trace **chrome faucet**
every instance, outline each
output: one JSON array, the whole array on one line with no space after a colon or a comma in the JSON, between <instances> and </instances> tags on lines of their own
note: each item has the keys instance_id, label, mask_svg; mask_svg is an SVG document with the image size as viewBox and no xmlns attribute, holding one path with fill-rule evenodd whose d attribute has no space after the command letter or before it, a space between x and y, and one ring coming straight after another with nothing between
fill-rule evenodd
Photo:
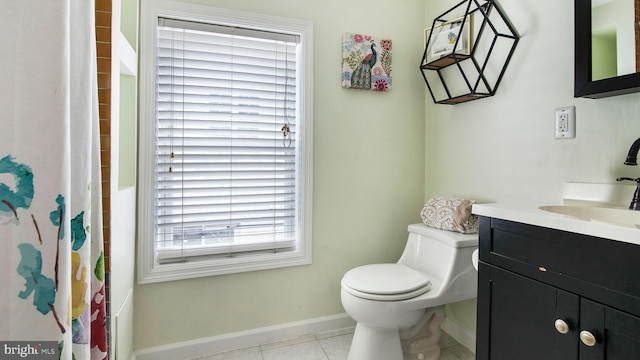
<instances>
[{"instance_id":1,"label":"chrome faucet","mask_svg":"<svg viewBox=\"0 0 640 360\"><path fill-rule=\"evenodd\" d=\"M634 193L629 209L634 210L640 210L640 178L636 178L636 179L624 177L619 177L621 178L617 178L617 181L621 181L625 180L634 181L637 183L637 187ZM624 164L632 166L637 166L637 157L640 150L640 137L631 146L628 154Z\"/></svg>"}]
</instances>

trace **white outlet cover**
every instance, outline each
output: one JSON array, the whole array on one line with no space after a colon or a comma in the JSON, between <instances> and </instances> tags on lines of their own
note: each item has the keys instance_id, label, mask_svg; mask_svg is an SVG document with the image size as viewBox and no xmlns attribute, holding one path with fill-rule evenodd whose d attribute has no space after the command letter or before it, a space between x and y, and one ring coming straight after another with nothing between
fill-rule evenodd
<instances>
[{"instance_id":1,"label":"white outlet cover","mask_svg":"<svg viewBox=\"0 0 640 360\"><path fill-rule=\"evenodd\" d=\"M555 139L573 139L576 135L575 106L568 106L568 107L555 108Z\"/></svg>"}]
</instances>

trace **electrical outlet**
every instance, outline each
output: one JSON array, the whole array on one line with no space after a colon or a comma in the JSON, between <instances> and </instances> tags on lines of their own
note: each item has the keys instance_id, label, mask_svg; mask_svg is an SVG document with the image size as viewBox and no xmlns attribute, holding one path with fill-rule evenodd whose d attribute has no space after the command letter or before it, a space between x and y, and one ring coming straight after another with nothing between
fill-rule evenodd
<instances>
[{"instance_id":1,"label":"electrical outlet","mask_svg":"<svg viewBox=\"0 0 640 360\"><path fill-rule=\"evenodd\" d=\"M569 106L555 109L555 139L571 139L575 138L576 134L575 129L575 106Z\"/></svg>"}]
</instances>

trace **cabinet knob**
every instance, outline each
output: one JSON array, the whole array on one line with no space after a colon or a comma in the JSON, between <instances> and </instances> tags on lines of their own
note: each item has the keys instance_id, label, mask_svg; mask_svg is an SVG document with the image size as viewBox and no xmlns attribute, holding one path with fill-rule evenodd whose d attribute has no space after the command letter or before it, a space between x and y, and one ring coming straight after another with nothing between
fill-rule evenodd
<instances>
[{"instance_id":1,"label":"cabinet knob","mask_svg":"<svg viewBox=\"0 0 640 360\"><path fill-rule=\"evenodd\" d=\"M566 334L568 333L570 329L568 324L563 320L561 319L557 319L554 324L557 331L561 334Z\"/></svg>"},{"instance_id":2,"label":"cabinet knob","mask_svg":"<svg viewBox=\"0 0 640 360\"><path fill-rule=\"evenodd\" d=\"M591 347L596 345L596 338L591 332L584 330L580 332L580 339L584 345Z\"/></svg>"}]
</instances>

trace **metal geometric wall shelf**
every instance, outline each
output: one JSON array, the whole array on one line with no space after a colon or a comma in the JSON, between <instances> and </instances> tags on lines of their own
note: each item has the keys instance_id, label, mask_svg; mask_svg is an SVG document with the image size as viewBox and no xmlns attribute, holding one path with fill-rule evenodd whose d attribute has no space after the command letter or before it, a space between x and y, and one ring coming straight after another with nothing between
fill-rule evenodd
<instances>
[{"instance_id":1,"label":"metal geometric wall shelf","mask_svg":"<svg viewBox=\"0 0 640 360\"><path fill-rule=\"evenodd\" d=\"M440 104L456 104L494 95L519 40L519 35L495 0L464 0L435 19L431 28L425 30L425 48L420 66L421 72L434 102Z\"/></svg>"}]
</instances>

